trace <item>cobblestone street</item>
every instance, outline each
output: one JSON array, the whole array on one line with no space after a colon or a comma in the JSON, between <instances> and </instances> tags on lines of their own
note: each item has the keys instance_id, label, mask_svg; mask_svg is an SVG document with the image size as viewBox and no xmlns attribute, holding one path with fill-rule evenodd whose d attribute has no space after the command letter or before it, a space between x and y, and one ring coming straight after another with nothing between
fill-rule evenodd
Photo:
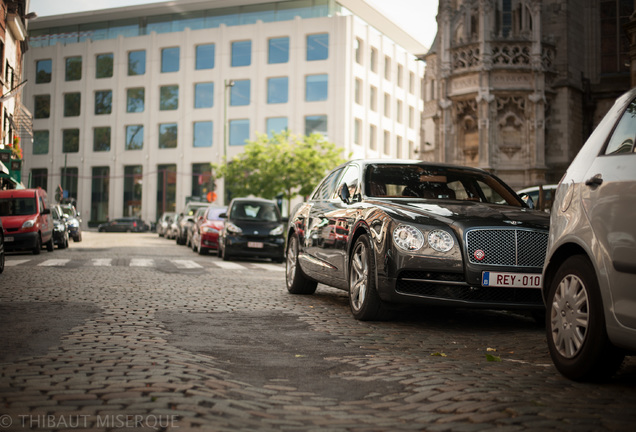
<instances>
[{"instance_id":1,"label":"cobblestone street","mask_svg":"<svg viewBox=\"0 0 636 432\"><path fill-rule=\"evenodd\" d=\"M549 359L544 331L527 315L506 312L434 309L409 309L391 322L358 322L351 317L345 292L321 286L314 296L292 296L285 290L284 265L252 261L225 263L215 256L202 256L154 234L112 234L85 232L82 243L72 243L68 249L37 255L9 254L0 282L0 431L53 430L103 430L314 431L476 431L497 429L501 431L633 431L636 420L636 358L628 358L620 372L608 384L575 384L560 376Z\"/></svg>"}]
</instances>

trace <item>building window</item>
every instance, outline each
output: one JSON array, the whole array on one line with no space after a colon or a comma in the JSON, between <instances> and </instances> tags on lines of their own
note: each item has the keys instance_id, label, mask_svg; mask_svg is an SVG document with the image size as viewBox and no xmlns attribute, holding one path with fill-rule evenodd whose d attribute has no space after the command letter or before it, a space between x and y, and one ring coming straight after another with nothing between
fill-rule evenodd
<instances>
[{"instance_id":1,"label":"building window","mask_svg":"<svg viewBox=\"0 0 636 432\"><path fill-rule=\"evenodd\" d=\"M176 164L157 165L157 191L156 216L158 219L163 212L176 212L176 191L177 185Z\"/></svg>"},{"instance_id":2,"label":"building window","mask_svg":"<svg viewBox=\"0 0 636 432\"><path fill-rule=\"evenodd\" d=\"M360 145L361 143L361 136L362 122L361 120L356 118L354 122L354 143Z\"/></svg>"},{"instance_id":3,"label":"building window","mask_svg":"<svg viewBox=\"0 0 636 432\"><path fill-rule=\"evenodd\" d=\"M178 110L178 85L171 85L167 86L160 86L160 105L159 109L163 111L168 110Z\"/></svg>"},{"instance_id":4,"label":"building window","mask_svg":"<svg viewBox=\"0 0 636 432\"><path fill-rule=\"evenodd\" d=\"M628 72L630 62L629 57L630 41L625 27L630 21L630 16L634 11L634 5L633 0L602 0L600 3L600 24L601 32L600 37L601 73L605 74L614 73Z\"/></svg>"},{"instance_id":5,"label":"building window","mask_svg":"<svg viewBox=\"0 0 636 432\"><path fill-rule=\"evenodd\" d=\"M390 117L391 113L390 106L391 108L391 99L389 94L385 92L384 97L384 116L386 117Z\"/></svg>"},{"instance_id":6,"label":"building window","mask_svg":"<svg viewBox=\"0 0 636 432\"><path fill-rule=\"evenodd\" d=\"M93 138L93 152L101 152L110 151L111 141L111 127L97 127L92 130L94 131Z\"/></svg>"},{"instance_id":7,"label":"building window","mask_svg":"<svg viewBox=\"0 0 636 432\"><path fill-rule=\"evenodd\" d=\"M145 50L139 50L137 51L130 51L128 54L128 76L144 75L146 68L146 54Z\"/></svg>"},{"instance_id":8,"label":"building window","mask_svg":"<svg viewBox=\"0 0 636 432\"><path fill-rule=\"evenodd\" d=\"M410 72L409 75L409 93L414 94L415 90L415 74L412 72Z\"/></svg>"},{"instance_id":9,"label":"building window","mask_svg":"<svg viewBox=\"0 0 636 432\"><path fill-rule=\"evenodd\" d=\"M132 113L143 112L145 108L145 90L142 86L137 88L131 88L127 90L127 112Z\"/></svg>"},{"instance_id":10,"label":"building window","mask_svg":"<svg viewBox=\"0 0 636 432\"><path fill-rule=\"evenodd\" d=\"M112 110L112 90L108 90L104 91L95 91L95 115L111 114Z\"/></svg>"},{"instance_id":11,"label":"building window","mask_svg":"<svg viewBox=\"0 0 636 432\"><path fill-rule=\"evenodd\" d=\"M172 47L170 48L165 48L161 50L161 73L179 72L179 67L180 47Z\"/></svg>"},{"instance_id":12,"label":"building window","mask_svg":"<svg viewBox=\"0 0 636 432\"><path fill-rule=\"evenodd\" d=\"M327 60L329 52L328 48L329 44L329 36L326 32L322 34L308 35L307 38L307 43L306 60L308 61Z\"/></svg>"},{"instance_id":13,"label":"building window","mask_svg":"<svg viewBox=\"0 0 636 432\"><path fill-rule=\"evenodd\" d=\"M40 60L36 62L36 79L35 77L36 84L50 83L52 78L52 60L48 59L46 60Z\"/></svg>"},{"instance_id":14,"label":"building window","mask_svg":"<svg viewBox=\"0 0 636 432\"><path fill-rule=\"evenodd\" d=\"M355 103L359 105L362 105L362 80L361 80L357 78L355 80L355 96L354 94Z\"/></svg>"},{"instance_id":15,"label":"building window","mask_svg":"<svg viewBox=\"0 0 636 432\"><path fill-rule=\"evenodd\" d=\"M195 84L195 95L194 108L209 108L213 107L214 101L214 82L208 82L206 83L199 83Z\"/></svg>"},{"instance_id":16,"label":"building window","mask_svg":"<svg viewBox=\"0 0 636 432\"><path fill-rule=\"evenodd\" d=\"M414 142L410 140L409 139L408 144L409 158L415 158L415 151Z\"/></svg>"},{"instance_id":17,"label":"building window","mask_svg":"<svg viewBox=\"0 0 636 432\"><path fill-rule=\"evenodd\" d=\"M384 77L386 80L390 80L391 78L391 61L390 57L386 56L385 55L384 68Z\"/></svg>"},{"instance_id":18,"label":"building window","mask_svg":"<svg viewBox=\"0 0 636 432\"><path fill-rule=\"evenodd\" d=\"M398 158L402 158L403 148L403 138L400 136L398 136L397 139L397 150L396 148Z\"/></svg>"},{"instance_id":19,"label":"building window","mask_svg":"<svg viewBox=\"0 0 636 432\"><path fill-rule=\"evenodd\" d=\"M413 107L409 107L409 115L408 124L409 128L414 128L415 118L414 112L414 108Z\"/></svg>"},{"instance_id":20,"label":"building window","mask_svg":"<svg viewBox=\"0 0 636 432\"><path fill-rule=\"evenodd\" d=\"M288 77L279 77L277 78L269 78L267 81L267 103L269 104L288 103Z\"/></svg>"},{"instance_id":21,"label":"building window","mask_svg":"<svg viewBox=\"0 0 636 432\"><path fill-rule=\"evenodd\" d=\"M63 143L62 153L75 153L79 152L79 129L62 129L63 137Z\"/></svg>"},{"instance_id":22,"label":"building window","mask_svg":"<svg viewBox=\"0 0 636 432\"><path fill-rule=\"evenodd\" d=\"M205 44L196 46L195 70L213 69L215 65L215 44Z\"/></svg>"},{"instance_id":23,"label":"building window","mask_svg":"<svg viewBox=\"0 0 636 432\"><path fill-rule=\"evenodd\" d=\"M327 124L327 115L313 115L311 116L305 116L305 135L309 136L313 133L317 133L321 134L326 138L328 133Z\"/></svg>"},{"instance_id":24,"label":"building window","mask_svg":"<svg viewBox=\"0 0 636 432\"><path fill-rule=\"evenodd\" d=\"M102 54L96 56L96 65L95 78L109 78L113 76L114 57L112 53Z\"/></svg>"},{"instance_id":25,"label":"building window","mask_svg":"<svg viewBox=\"0 0 636 432\"><path fill-rule=\"evenodd\" d=\"M124 166L124 180L123 203L123 216L127 217L136 216L141 214L141 207L143 187L143 166L140 165Z\"/></svg>"},{"instance_id":26,"label":"building window","mask_svg":"<svg viewBox=\"0 0 636 432\"><path fill-rule=\"evenodd\" d=\"M193 147L211 147L213 143L213 121L202 121L198 122L193 122Z\"/></svg>"},{"instance_id":27,"label":"building window","mask_svg":"<svg viewBox=\"0 0 636 432\"><path fill-rule=\"evenodd\" d=\"M64 117L70 117L79 116L81 107L81 93L65 93L64 96Z\"/></svg>"},{"instance_id":28,"label":"building window","mask_svg":"<svg viewBox=\"0 0 636 432\"><path fill-rule=\"evenodd\" d=\"M308 75L306 78L306 91L305 100L309 102L312 101L323 101L327 100L328 96L328 74L321 74L319 75Z\"/></svg>"},{"instance_id":29,"label":"building window","mask_svg":"<svg viewBox=\"0 0 636 432\"><path fill-rule=\"evenodd\" d=\"M370 68L372 72L377 73L377 49L372 47L370 51Z\"/></svg>"},{"instance_id":30,"label":"building window","mask_svg":"<svg viewBox=\"0 0 636 432\"><path fill-rule=\"evenodd\" d=\"M204 200L206 199L209 192L213 191L214 185L214 179L212 176L211 163L196 163L192 165L192 178L191 197L199 197Z\"/></svg>"},{"instance_id":31,"label":"building window","mask_svg":"<svg viewBox=\"0 0 636 432\"><path fill-rule=\"evenodd\" d=\"M398 100L396 106L396 118L399 124L403 122L403 105L402 101Z\"/></svg>"},{"instance_id":32,"label":"building window","mask_svg":"<svg viewBox=\"0 0 636 432\"><path fill-rule=\"evenodd\" d=\"M70 57L66 59L65 68L65 81L72 81L81 80L82 74L82 60L81 56L76 56L74 57Z\"/></svg>"},{"instance_id":33,"label":"building window","mask_svg":"<svg viewBox=\"0 0 636 432\"><path fill-rule=\"evenodd\" d=\"M144 125L130 125L126 127L126 150L139 150L143 149L144 137Z\"/></svg>"},{"instance_id":34,"label":"building window","mask_svg":"<svg viewBox=\"0 0 636 432\"><path fill-rule=\"evenodd\" d=\"M249 139L250 133L250 123L249 119L242 119L238 120L231 120L229 123L229 146L239 146L247 144L245 141Z\"/></svg>"},{"instance_id":35,"label":"building window","mask_svg":"<svg viewBox=\"0 0 636 432\"><path fill-rule=\"evenodd\" d=\"M271 64L287 63L289 60L289 37L280 37L278 38L273 38L269 39L268 48L268 63Z\"/></svg>"},{"instance_id":36,"label":"building window","mask_svg":"<svg viewBox=\"0 0 636 432\"><path fill-rule=\"evenodd\" d=\"M269 138L272 138L275 133L280 133L286 131L288 128L288 121L287 117L273 117L266 120L266 127L267 133Z\"/></svg>"},{"instance_id":37,"label":"building window","mask_svg":"<svg viewBox=\"0 0 636 432\"><path fill-rule=\"evenodd\" d=\"M372 151L377 149L377 135L376 137L377 130L375 125L370 125L369 136L369 147Z\"/></svg>"},{"instance_id":38,"label":"building window","mask_svg":"<svg viewBox=\"0 0 636 432\"><path fill-rule=\"evenodd\" d=\"M68 167L66 168L61 168L61 184L64 190L68 191L68 197L77 199L78 181L78 168L74 167Z\"/></svg>"},{"instance_id":39,"label":"building window","mask_svg":"<svg viewBox=\"0 0 636 432\"><path fill-rule=\"evenodd\" d=\"M108 217L109 187L109 172L110 168L107 165L102 167L92 167L92 174L91 197L91 208L90 217L91 221L106 221Z\"/></svg>"},{"instance_id":40,"label":"building window","mask_svg":"<svg viewBox=\"0 0 636 432\"><path fill-rule=\"evenodd\" d=\"M355 42L355 57L356 63L357 63L361 65L363 64L363 49L364 45L362 40L360 38L356 38L354 44Z\"/></svg>"},{"instance_id":41,"label":"building window","mask_svg":"<svg viewBox=\"0 0 636 432\"><path fill-rule=\"evenodd\" d=\"M51 99L50 95L35 95L34 98L34 108L35 106L34 114L34 118L37 119L50 118L50 99Z\"/></svg>"},{"instance_id":42,"label":"building window","mask_svg":"<svg viewBox=\"0 0 636 432\"><path fill-rule=\"evenodd\" d=\"M232 42L231 47L231 66L236 67L249 66L251 63L251 41L241 41L237 42Z\"/></svg>"},{"instance_id":43,"label":"building window","mask_svg":"<svg viewBox=\"0 0 636 432\"><path fill-rule=\"evenodd\" d=\"M49 130L37 130L33 132L33 154L35 155L44 154L48 154L49 150Z\"/></svg>"},{"instance_id":44,"label":"building window","mask_svg":"<svg viewBox=\"0 0 636 432\"><path fill-rule=\"evenodd\" d=\"M177 136L178 128L177 123L165 123L159 125L159 132L158 143L160 149L173 148L177 148Z\"/></svg>"},{"instance_id":45,"label":"building window","mask_svg":"<svg viewBox=\"0 0 636 432\"><path fill-rule=\"evenodd\" d=\"M231 88L230 93L230 106L245 106L250 104L251 80L235 80L234 84Z\"/></svg>"},{"instance_id":46,"label":"building window","mask_svg":"<svg viewBox=\"0 0 636 432\"><path fill-rule=\"evenodd\" d=\"M402 88L403 86L403 66L400 64L398 64L397 69L397 84L399 88Z\"/></svg>"},{"instance_id":47,"label":"building window","mask_svg":"<svg viewBox=\"0 0 636 432\"><path fill-rule=\"evenodd\" d=\"M384 137L383 148L384 154L389 155L391 154L390 147L390 132L386 130L384 132L383 139Z\"/></svg>"},{"instance_id":48,"label":"building window","mask_svg":"<svg viewBox=\"0 0 636 432\"><path fill-rule=\"evenodd\" d=\"M377 111L377 91L376 87L372 86L370 88L370 109L373 111Z\"/></svg>"},{"instance_id":49,"label":"building window","mask_svg":"<svg viewBox=\"0 0 636 432\"><path fill-rule=\"evenodd\" d=\"M34 189L40 187L46 190L48 189L47 183L48 181L48 170L45 168L35 168L31 170L31 185Z\"/></svg>"}]
</instances>

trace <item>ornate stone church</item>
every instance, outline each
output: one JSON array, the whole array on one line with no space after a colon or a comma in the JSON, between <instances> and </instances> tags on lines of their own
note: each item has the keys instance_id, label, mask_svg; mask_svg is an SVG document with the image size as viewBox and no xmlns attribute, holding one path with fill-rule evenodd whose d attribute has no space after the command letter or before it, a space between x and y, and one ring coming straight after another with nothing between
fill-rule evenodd
<instances>
[{"instance_id":1,"label":"ornate stone church","mask_svg":"<svg viewBox=\"0 0 636 432\"><path fill-rule=\"evenodd\" d=\"M422 58L426 63L422 142L419 158L478 167L495 173L515 188L558 182L567 167L592 131L617 97L636 84L636 0L439 0L438 33L431 49Z\"/></svg>"}]
</instances>

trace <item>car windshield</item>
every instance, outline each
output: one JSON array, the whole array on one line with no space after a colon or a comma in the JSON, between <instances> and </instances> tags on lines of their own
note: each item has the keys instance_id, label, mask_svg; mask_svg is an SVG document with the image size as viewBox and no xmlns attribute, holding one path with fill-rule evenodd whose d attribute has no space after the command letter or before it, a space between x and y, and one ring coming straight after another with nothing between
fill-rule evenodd
<instances>
[{"instance_id":1,"label":"car windshield","mask_svg":"<svg viewBox=\"0 0 636 432\"><path fill-rule=\"evenodd\" d=\"M72 217L76 216L72 208L68 207L61 207L62 212L66 215Z\"/></svg>"},{"instance_id":2,"label":"car windshield","mask_svg":"<svg viewBox=\"0 0 636 432\"><path fill-rule=\"evenodd\" d=\"M419 165L374 164L367 168L365 185L366 195L370 197L439 199L446 200L461 200L522 206L522 201L504 185L494 177L476 172L454 168Z\"/></svg>"},{"instance_id":3,"label":"car windshield","mask_svg":"<svg viewBox=\"0 0 636 432\"><path fill-rule=\"evenodd\" d=\"M36 213L36 199L33 197L26 197L24 198L6 198L0 199L0 216L17 216L32 215Z\"/></svg>"},{"instance_id":4,"label":"car windshield","mask_svg":"<svg viewBox=\"0 0 636 432\"><path fill-rule=\"evenodd\" d=\"M280 220L274 204L253 202L241 202L235 204L231 213L231 219L235 220L250 221L260 221L275 222Z\"/></svg>"},{"instance_id":5,"label":"car windshield","mask_svg":"<svg viewBox=\"0 0 636 432\"><path fill-rule=\"evenodd\" d=\"M221 214L227 211L224 207L219 209L212 209L208 212L207 216L207 220L214 221L221 220L223 219L218 216Z\"/></svg>"}]
</instances>

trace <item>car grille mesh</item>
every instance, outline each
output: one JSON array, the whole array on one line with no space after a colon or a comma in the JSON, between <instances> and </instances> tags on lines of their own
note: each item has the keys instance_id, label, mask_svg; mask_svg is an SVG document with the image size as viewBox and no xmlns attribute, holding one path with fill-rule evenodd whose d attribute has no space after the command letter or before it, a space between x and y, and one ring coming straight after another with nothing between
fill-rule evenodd
<instances>
[{"instance_id":1,"label":"car grille mesh","mask_svg":"<svg viewBox=\"0 0 636 432\"><path fill-rule=\"evenodd\" d=\"M508 229L496 228L498 229L474 229L466 232L466 243L467 255L470 263L481 265L512 266L542 268L547 248L548 232L513 228ZM483 260L476 259L476 251L483 251Z\"/></svg>"}]
</instances>

